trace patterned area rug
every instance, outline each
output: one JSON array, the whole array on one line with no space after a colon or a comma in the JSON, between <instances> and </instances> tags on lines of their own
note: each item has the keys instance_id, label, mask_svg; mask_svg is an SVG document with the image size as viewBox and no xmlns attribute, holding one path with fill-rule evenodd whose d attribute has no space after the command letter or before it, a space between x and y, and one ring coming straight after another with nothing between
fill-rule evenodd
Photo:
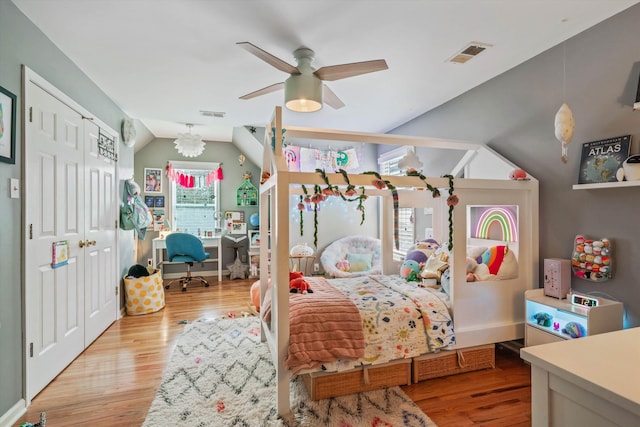
<instances>
[{"instance_id":1,"label":"patterned area rug","mask_svg":"<svg viewBox=\"0 0 640 427\"><path fill-rule=\"evenodd\" d=\"M391 426L432 427L437 426L397 387L312 402L301 379L291 380L291 414L283 418L278 417L276 410L275 391L275 369L266 343L261 343L259 320L255 317L233 319L200 320L187 325L176 346L143 426L148 427L173 426L245 426L249 427L260 426L334 426L345 427L368 426Z\"/></svg>"}]
</instances>

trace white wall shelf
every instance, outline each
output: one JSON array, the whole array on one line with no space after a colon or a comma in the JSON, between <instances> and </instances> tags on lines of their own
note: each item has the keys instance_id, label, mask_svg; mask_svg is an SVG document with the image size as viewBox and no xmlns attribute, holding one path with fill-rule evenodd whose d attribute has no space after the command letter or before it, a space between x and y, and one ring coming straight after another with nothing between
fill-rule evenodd
<instances>
[{"instance_id":1,"label":"white wall shelf","mask_svg":"<svg viewBox=\"0 0 640 427\"><path fill-rule=\"evenodd\" d=\"M614 188L633 187L640 186L640 180L635 180L633 181L625 181L607 182L601 183L581 184L577 184L573 185L572 190L598 189L609 188Z\"/></svg>"}]
</instances>

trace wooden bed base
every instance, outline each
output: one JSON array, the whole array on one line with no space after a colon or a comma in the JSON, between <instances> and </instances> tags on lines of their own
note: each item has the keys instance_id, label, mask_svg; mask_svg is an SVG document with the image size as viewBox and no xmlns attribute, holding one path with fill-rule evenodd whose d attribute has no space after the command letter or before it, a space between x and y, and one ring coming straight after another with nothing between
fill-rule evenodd
<instances>
[{"instance_id":1,"label":"wooden bed base","mask_svg":"<svg viewBox=\"0 0 640 427\"><path fill-rule=\"evenodd\" d=\"M323 372L314 372L302 375L303 380L313 401L350 394L401 385L409 385L423 380L466 372L490 368L495 368L495 349L494 344L485 345L456 350L448 350L416 357L412 359L403 359L383 364L356 368L346 371L329 373Z\"/></svg>"}]
</instances>

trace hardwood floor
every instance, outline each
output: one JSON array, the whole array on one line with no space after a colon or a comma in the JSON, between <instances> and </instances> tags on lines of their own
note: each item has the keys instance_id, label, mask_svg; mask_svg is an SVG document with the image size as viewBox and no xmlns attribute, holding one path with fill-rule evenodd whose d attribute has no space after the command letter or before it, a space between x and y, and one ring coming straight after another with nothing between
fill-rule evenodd
<instances>
[{"instance_id":1,"label":"hardwood floor","mask_svg":"<svg viewBox=\"0 0 640 427\"><path fill-rule=\"evenodd\" d=\"M144 420L178 336L184 327L183 321L192 321L203 317L214 318L233 312L237 315L249 310L249 289L253 280L223 281L219 286L215 278L209 278L211 285L208 289L196 284L183 294L177 286L165 291L166 307L158 312L140 316L125 316L116 322L106 331L33 400L25 415L14 426L26 421L37 423L42 411L46 411L47 425L58 427L85 425L100 426L140 426ZM479 371L425 381L401 388L441 427L454 426L527 426L531 424L530 403L530 369L514 352L498 347L496 351L496 369Z\"/></svg>"}]
</instances>

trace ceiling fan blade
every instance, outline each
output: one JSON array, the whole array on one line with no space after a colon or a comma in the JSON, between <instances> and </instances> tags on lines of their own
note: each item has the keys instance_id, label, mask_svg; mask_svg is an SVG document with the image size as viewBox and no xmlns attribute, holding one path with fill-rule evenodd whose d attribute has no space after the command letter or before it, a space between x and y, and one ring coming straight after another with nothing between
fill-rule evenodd
<instances>
[{"instance_id":1,"label":"ceiling fan blade","mask_svg":"<svg viewBox=\"0 0 640 427\"><path fill-rule=\"evenodd\" d=\"M291 74L300 74L298 68L274 56L249 42L238 42L236 44L279 70Z\"/></svg>"},{"instance_id":2,"label":"ceiling fan blade","mask_svg":"<svg viewBox=\"0 0 640 427\"><path fill-rule=\"evenodd\" d=\"M335 109L339 109L345 106L345 105L329 87L325 83L323 86L323 98L325 103Z\"/></svg>"},{"instance_id":3,"label":"ceiling fan blade","mask_svg":"<svg viewBox=\"0 0 640 427\"><path fill-rule=\"evenodd\" d=\"M244 99L245 100L253 98L259 96L263 95L280 90L284 88L284 82L280 82L263 88L245 95L244 95L238 98L240 99Z\"/></svg>"},{"instance_id":4,"label":"ceiling fan blade","mask_svg":"<svg viewBox=\"0 0 640 427\"><path fill-rule=\"evenodd\" d=\"M371 60L373 61L368 61L353 63L322 67L314 72L315 75L324 81L333 81L359 75L388 69L388 67L385 60Z\"/></svg>"}]
</instances>

